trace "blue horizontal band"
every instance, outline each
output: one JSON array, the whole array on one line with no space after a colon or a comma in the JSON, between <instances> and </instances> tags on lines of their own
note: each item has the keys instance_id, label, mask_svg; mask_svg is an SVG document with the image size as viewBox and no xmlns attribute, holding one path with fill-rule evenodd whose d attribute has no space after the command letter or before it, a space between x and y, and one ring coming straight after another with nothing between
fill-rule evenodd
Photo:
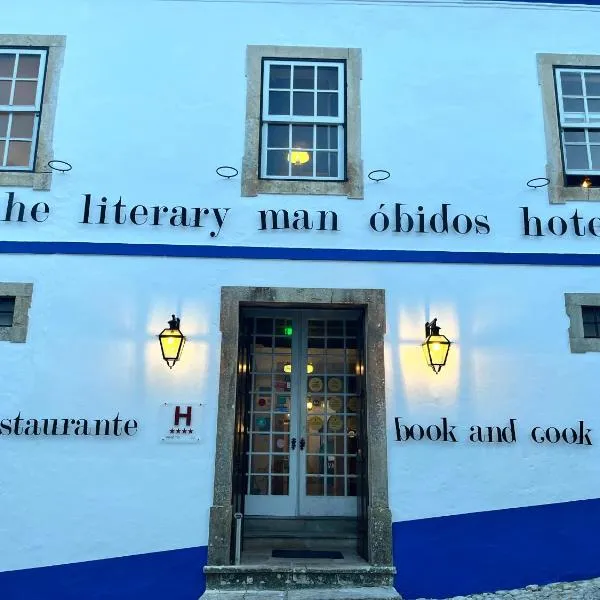
<instances>
[{"instance_id":1,"label":"blue horizontal band","mask_svg":"<svg viewBox=\"0 0 600 600\"><path fill-rule=\"evenodd\" d=\"M328 261L410 263L472 264L567 266L600 266L600 254L550 253L523 253L405 250L314 248L296 248L274 247L186 245L63 242L0 241L0 254L49 255L53 254L72 255L129 256L191 258Z\"/></svg>"}]
</instances>

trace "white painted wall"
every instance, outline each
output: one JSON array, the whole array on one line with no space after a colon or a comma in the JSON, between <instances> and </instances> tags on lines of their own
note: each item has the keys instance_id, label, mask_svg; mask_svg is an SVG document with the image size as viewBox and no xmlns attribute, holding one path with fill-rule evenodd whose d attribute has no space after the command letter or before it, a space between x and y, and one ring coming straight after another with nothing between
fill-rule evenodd
<instances>
[{"instance_id":1,"label":"white painted wall","mask_svg":"<svg viewBox=\"0 0 600 600\"><path fill-rule=\"evenodd\" d=\"M545 190L528 190L526 180L544 175L546 156L535 52L596 53L600 12L561 9L433 6L160 2L2 2L1 32L68 35L55 132L55 157L74 163L71 174L55 177L50 193L8 187L0 192L0 219L6 191L15 191L17 201L49 203L52 213L45 224L0 223L0 239L20 240L529 252L595 252L600 242L592 237L523 239L518 206L528 205L534 214L570 216L577 205L549 206ZM528 429L537 424L569 426L583 418L594 429L600 426L597 405L597 356L570 354L563 292L600 292L596 269L259 261L1 255L0 280L35 283L27 344L0 344L0 415L111 417L118 412L141 422L138 436L127 440L0 438L0 511L13 517L0 520L0 571L207 544L207 512L211 502L219 358L219 294L221 285L386 288L388 320L386 342L390 491L394 521L594 497L600 495L598 447L540 447L527 439ZM393 173L389 182L366 184L365 199L282 197L240 198L239 180L223 181L213 171L220 163L240 167L243 149L245 98L244 57L247 43L355 47L363 48L362 131L365 172L382 167ZM84 193L137 203L232 208L220 235L212 240L205 230L79 224ZM396 202L436 212L444 201L461 213L489 215L490 235L453 235L373 233L368 218L381 205ZM426 425L446 415L454 425L502 424L517 417L521 441L508 447L393 443L395 415ZM258 232L257 209L283 207L337 210L341 232ZM169 446L160 443L159 409L164 400L205 402L201 445ZM422 364L423 321L435 315L454 345L447 368L437 377ZM161 360L155 336L175 310L189 339L181 362L170 372ZM579 204L580 215L600 216L600 206Z\"/></svg>"}]
</instances>

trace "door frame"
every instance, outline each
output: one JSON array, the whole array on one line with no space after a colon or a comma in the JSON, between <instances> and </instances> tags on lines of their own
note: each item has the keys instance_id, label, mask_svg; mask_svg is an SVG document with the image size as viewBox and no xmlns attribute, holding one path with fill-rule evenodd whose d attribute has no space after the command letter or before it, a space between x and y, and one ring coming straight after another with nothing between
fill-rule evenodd
<instances>
[{"instance_id":1,"label":"door frame","mask_svg":"<svg viewBox=\"0 0 600 600\"><path fill-rule=\"evenodd\" d=\"M370 564L392 566L392 524L388 496L387 439L385 392L384 338L386 328L385 313L385 291L381 289L281 288L273 287L253 287L223 286L221 290L220 328L222 335L215 456L213 503L210 509L208 551L208 566L230 565L232 536L232 486L234 435L236 411L236 390L240 308L304 308L309 309L364 308L365 322L367 425L369 433L368 466L368 512L367 516L368 558Z\"/></svg>"}]
</instances>

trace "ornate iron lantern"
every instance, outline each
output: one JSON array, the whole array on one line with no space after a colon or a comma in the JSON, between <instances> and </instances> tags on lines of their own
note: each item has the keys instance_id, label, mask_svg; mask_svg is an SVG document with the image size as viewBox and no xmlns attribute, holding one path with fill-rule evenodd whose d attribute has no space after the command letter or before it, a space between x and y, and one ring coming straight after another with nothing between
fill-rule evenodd
<instances>
[{"instance_id":1,"label":"ornate iron lantern","mask_svg":"<svg viewBox=\"0 0 600 600\"><path fill-rule=\"evenodd\" d=\"M451 343L447 337L440 334L440 328L437 324L437 317L430 322L425 323L426 338L422 345L423 350L427 364L431 367L436 374L440 373L441 368L445 365L447 360Z\"/></svg>"},{"instance_id":2,"label":"ornate iron lantern","mask_svg":"<svg viewBox=\"0 0 600 600\"><path fill-rule=\"evenodd\" d=\"M184 344L185 344L185 337L180 330L180 319L172 315L172 319L168 323L169 327L164 329L158 336L161 348L163 358L171 370L175 363L180 359Z\"/></svg>"}]
</instances>

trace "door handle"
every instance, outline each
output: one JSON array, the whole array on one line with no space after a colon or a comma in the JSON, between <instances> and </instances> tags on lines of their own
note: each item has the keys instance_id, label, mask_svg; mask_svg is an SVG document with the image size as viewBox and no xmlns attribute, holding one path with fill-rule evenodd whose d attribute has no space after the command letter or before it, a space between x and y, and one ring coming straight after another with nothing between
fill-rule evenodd
<instances>
[{"instance_id":1,"label":"door handle","mask_svg":"<svg viewBox=\"0 0 600 600\"><path fill-rule=\"evenodd\" d=\"M295 450L296 446L296 439L295 437L291 439L291 449L294 450Z\"/></svg>"},{"instance_id":2,"label":"door handle","mask_svg":"<svg viewBox=\"0 0 600 600\"><path fill-rule=\"evenodd\" d=\"M306 442L305 442L304 438L301 438L300 441L300 446L299 444L300 450L304 450Z\"/></svg>"}]
</instances>

